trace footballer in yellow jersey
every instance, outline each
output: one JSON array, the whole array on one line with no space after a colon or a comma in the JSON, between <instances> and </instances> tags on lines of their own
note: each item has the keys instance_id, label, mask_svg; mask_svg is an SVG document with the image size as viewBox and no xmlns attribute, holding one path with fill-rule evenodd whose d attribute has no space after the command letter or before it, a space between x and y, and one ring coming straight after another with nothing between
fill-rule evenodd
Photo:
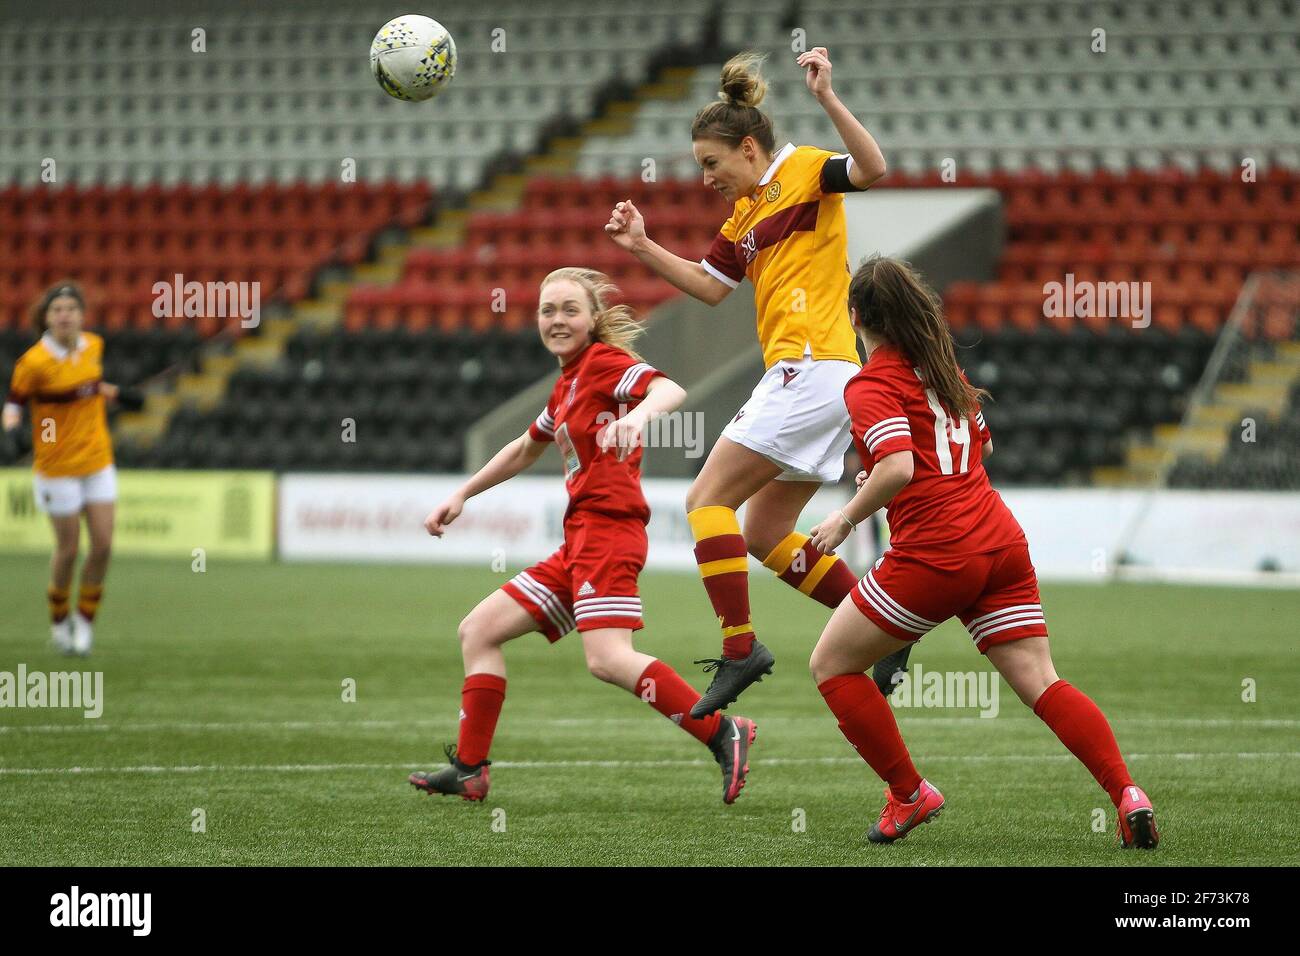
<instances>
[{"instance_id":1,"label":"footballer in yellow jersey","mask_svg":"<svg viewBox=\"0 0 1300 956\"><path fill-rule=\"evenodd\" d=\"M717 304L746 277L754 286L756 324L766 369L752 395L723 432L688 493L686 505L703 581L722 629L722 657L710 663L714 682L691 712L693 717L728 705L748 686L772 670L773 654L756 639L749 606L748 555L756 556L785 582L833 609L857 586L858 578L838 556L821 553L795 526L804 507L822 483L839 481L852 435L842 390L861 367L848 308L849 269L843 193L863 190L885 174L885 161L875 140L833 92L828 51L819 46L796 56L808 90L830 119L845 146L843 152L786 143L778 149L771 119L758 109L767 87L758 70L761 55L740 53L722 67L720 99L697 112L691 131L693 152L705 183L735 205L704 259L692 263L648 239L644 218L629 200L616 204L605 230L614 241L675 286L709 304ZM747 502L743 533L735 512Z\"/></svg>"},{"instance_id":2,"label":"footballer in yellow jersey","mask_svg":"<svg viewBox=\"0 0 1300 956\"><path fill-rule=\"evenodd\" d=\"M33 322L42 330L41 339L17 360L2 415L5 445L21 425L24 406L31 412L34 493L38 507L49 516L56 537L47 596L55 647L66 653L89 654L93 641L93 621L101 599L111 546L116 496L116 477L105 403L120 396L117 387L103 381L103 339L83 329L84 301L80 288L69 282L52 287L33 308ZM83 565L77 606L70 608L71 582L79 544L81 517L84 513L91 547Z\"/></svg>"}]
</instances>

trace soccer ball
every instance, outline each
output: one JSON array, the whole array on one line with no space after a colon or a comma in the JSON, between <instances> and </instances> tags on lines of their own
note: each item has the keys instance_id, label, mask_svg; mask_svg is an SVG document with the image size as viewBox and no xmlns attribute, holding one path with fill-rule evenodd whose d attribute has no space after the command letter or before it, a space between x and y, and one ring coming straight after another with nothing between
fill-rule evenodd
<instances>
[{"instance_id":1,"label":"soccer ball","mask_svg":"<svg viewBox=\"0 0 1300 956\"><path fill-rule=\"evenodd\" d=\"M436 96L454 76L457 58L455 43L449 32L435 20L421 15L404 15L391 20L381 28L372 43L370 54L371 69L380 86L393 97L409 101L424 101Z\"/></svg>"}]
</instances>

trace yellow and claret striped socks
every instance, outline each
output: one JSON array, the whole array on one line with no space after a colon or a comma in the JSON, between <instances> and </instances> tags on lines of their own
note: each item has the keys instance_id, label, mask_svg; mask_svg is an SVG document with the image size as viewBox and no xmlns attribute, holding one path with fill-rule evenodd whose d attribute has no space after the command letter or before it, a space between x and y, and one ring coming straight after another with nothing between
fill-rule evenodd
<instances>
[{"instance_id":1,"label":"yellow and claret striped socks","mask_svg":"<svg viewBox=\"0 0 1300 956\"><path fill-rule=\"evenodd\" d=\"M858 583L858 578L841 558L819 552L808 536L798 532L791 532L763 561L764 566L775 572L781 580L830 608L836 608Z\"/></svg>"},{"instance_id":2,"label":"yellow and claret striped socks","mask_svg":"<svg viewBox=\"0 0 1300 956\"><path fill-rule=\"evenodd\" d=\"M102 598L103 586L98 584L92 585L83 583L80 587L77 609L79 614L88 621L93 621Z\"/></svg>"},{"instance_id":3,"label":"yellow and claret striped socks","mask_svg":"<svg viewBox=\"0 0 1300 956\"><path fill-rule=\"evenodd\" d=\"M751 619L748 586L748 554L746 545L734 510L723 506L707 506L688 512L687 516L696 545L694 551L703 582L722 629L723 658L740 659L749 655L755 636Z\"/></svg>"},{"instance_id":4,"label":"yellow and claret striped socks","mask_svg":"<svg viewBox=\"0 0 1300 956\"><path fill-rule=\"evenodd\" d=\"M70 589L66 587L61 588L50 584L47 589L47 602L52 623L58 623L67 618L69 611Z\"/></svg>"}]
</instances>

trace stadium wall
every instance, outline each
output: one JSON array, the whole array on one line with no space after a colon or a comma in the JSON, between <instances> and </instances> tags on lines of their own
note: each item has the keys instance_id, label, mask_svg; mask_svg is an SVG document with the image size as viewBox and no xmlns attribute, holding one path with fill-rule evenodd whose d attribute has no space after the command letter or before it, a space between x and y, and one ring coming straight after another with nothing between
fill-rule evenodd
<instances>
[{"instance_id":1,"label":"stadium wall","mask_svg":"<svg viewBox=\"0 0 1300 956\"><path fill-rule=\"evenodd\" d=\"M1160 492L1152 501L1140 489L1012 489L1000 492L1025 527L1036 567L1044 580L1104 581L1122 568L1116 548L1135 513L1147 508L1141 531L1131 542L1127 576L1194 582L1300 586L1300 495L1263 492ZM465 476L359 476L289 474L280 480L278 550L284 560L402 561L480 565L511 573L544 557L560 544L567 497L562 483L551 477L522 476L475 499L444 538L434 541L421 528L431 506L459 488ZM693 545L682 505L689 482L684 479L647 479L643 482L652 511L648 568L696 573ZM805 510L798 527L805 532L848 498L847 487L824 487ZM877 554L868 534L862 529L847 542L846 560L862 573Z\"/></svg>"},{"instance_id":2,"label":"stadium wall","mask_svg":"<svg viewBox=\"0 0 1300 956\"><path fill-rule=\"evenodd\" d=\"M198 548L207 556L259 560L440 563L484 566L511 573L548 555L560 543L567 498L562 482L544 475L521 476L476 498L443 539L430 539L422 525L430 509L464 483L465 475L275 474L267 472L157 472L127 469L119 473L119 500L114 549L118 555L194 558ZM1036 567L1044 580L1101 581L1119 578L1191 583L1300 587L1300 495L1280 492L1011 488L1000 492L1025 528ZM688 479L646 479L643 483L651 509L649 569L696 573L693 546L683 507ZM0 553L44 555L51 549L49 526L32 499L31 471L0 468ZM798 527L805 532L848 498L848 484L823 488L805 510ZM877 556L876 546L864 527L846 543L843 555L861 573ZM1138 522L1122 556L1118 551L1135 518Z\"/></svg>"}]
</instances>

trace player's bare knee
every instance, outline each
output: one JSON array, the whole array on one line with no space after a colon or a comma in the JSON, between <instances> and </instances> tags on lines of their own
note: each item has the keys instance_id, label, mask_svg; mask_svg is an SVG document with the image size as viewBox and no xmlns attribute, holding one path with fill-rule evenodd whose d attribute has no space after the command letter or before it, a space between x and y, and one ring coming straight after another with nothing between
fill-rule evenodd
<instances>
[{"instance_id":1,"label":"player's bare knee","mask_svg":"<svg viewBox=\"0 0 1300 956\"><path fill-rule=\"evenodd\" d=\"M834 675L828 672L831 668L826 654L820 652L820 646L813 650L809 660L809 671L814 683L819 685Z\"/></svg>"},{"instance_id":2,"label":"player's bare knee","mask_svg":"<svg viewBox=\"0 0 1300 956\"><path fill-rule=\"evenodd\" d=\"M459 622L458 635L463 652L468 652L489 647L498 642L493 640L491 624L481 616L472 612Z\"/></svg>"},{"instance_id":3,"label":"player's bare knee","mask_svg":"<svg viewBox=\"0 0 1300 956\"><path fill-rule=\"evenodd\" d=\"M603 682L614 683L616 675L616 666L612 655L606 653L594 654L589 653L586 658L587 667L592 676Z\"/></svg>"},{"instance_id":4,"label":"player's bare knee","mask_svg":"<svg viewBox=\"0 0 1300 956\"><path fill-rule=\"evenodd\" d=\"M707 506L712 503L711 496L706 489L697 482L691 485L687 491L685 498L685 509L688 513L702 507Z\"/></svg>"}]
</instances>

